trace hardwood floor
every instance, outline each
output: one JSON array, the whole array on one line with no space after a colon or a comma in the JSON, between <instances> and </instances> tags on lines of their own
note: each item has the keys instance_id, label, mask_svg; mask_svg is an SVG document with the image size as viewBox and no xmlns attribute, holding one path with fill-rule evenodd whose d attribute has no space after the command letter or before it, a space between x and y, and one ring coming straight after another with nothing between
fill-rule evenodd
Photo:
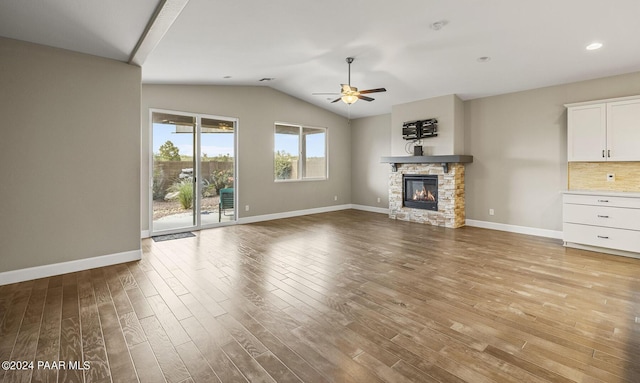
<instances>
[{"instance_id":1,"label":"hardwood floor","mask_svg":"<svg viewBox=\"0 0 640 383\"><path fill-rule=\"evenodd\" d=\"M0 287L0 361L67 362L66 368L50 369L0 370L0 382L321 382L640 382L640 260L564 248L558 240L467 227L454 230L391 220L379 214L352 210L202 231L196 237L157 243L144 239L142 261ZM68 368L68 361L89 361L88 369Z\"/></svg>"}]
</instances>

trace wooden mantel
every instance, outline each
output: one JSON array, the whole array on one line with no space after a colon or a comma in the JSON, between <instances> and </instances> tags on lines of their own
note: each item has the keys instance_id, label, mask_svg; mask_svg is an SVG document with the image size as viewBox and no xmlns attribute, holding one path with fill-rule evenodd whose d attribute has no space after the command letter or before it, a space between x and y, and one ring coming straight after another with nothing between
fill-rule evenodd
<instances>
[{"instance_id":1,"label":"wooden mantel","mask_svg":"<svg viewBox=\"0 0 640 383\"><path fill-rule=\"evenodd\" d=\"M397 164L422 163L441 163L443 167L444 172L448 174L448 163L469 163L473 162L473 156L469 155L436 155L434 156L395 156L381 157L381 163L390 163L392 167L392 171L397 171Z\"/></svg>"}]
</instances>

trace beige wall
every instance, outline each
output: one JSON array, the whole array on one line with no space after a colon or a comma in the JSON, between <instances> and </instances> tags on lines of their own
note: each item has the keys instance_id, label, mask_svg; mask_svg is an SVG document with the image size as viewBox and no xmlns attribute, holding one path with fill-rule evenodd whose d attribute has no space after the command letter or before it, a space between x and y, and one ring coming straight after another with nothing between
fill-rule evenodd
<instances>
[{"instance_id":1,"label":"beige wall","mask_svg":"<svg viewBox=\"0 0 640 383\"><path fill-rule=\"evenodd\" d=\"M388 133L384 134L383 119L376 125L376 136L366 140L354 140L352 146L353 153L366 153L370 161L352 159L354 174L377 174L360 183L369 186L368 194L372 195L387 187L388 179L377 172L379 157L390 155L407 155L401 135L402 121L436 116L439 120L439 138L447 126L454 126L453 152L443 152L440 148L447 148L448 142L443 146L437 145L436 138L423 141L425 146L437 146L431 154L469 154L474 156L474 162L466 166L466 215L467 219L558 231L562 231L561 190L567 189L566 132L566 114L565 103L602 99L640 94L640 72L568 84L461 102L448 96L394 106ZM353 202L369 206L378 206L372 198L359 198L354 195ZM352 121L354 129L363 129L372 122L363 119ZM462 151L460 151L460 134L454 134L461 124L464 128ZM391 148L385 152L387 140L391 140ZM495 215L488 215L489 209L494 209ZM458 124L463 116L463 123ZM451 125L451 117L455 123Z\"/></svg>"},{"instance_id":2,"label":"beige wall","mask_svg":"<svg viewBox=\"0 0 640 383\"><path fill-rule=\"evenodd\" d=\"M422 140L423 151L425 155L441 155L464 154L464 122L462 118L463 103L456 95L448 95L439 97L417 101L409 103L392 106L391 129L391 152L384 155L404 156L414 154L411 150L407 153L407 141L402 138L402 127L404 122L434 118L438 119L438 132L436 137L426 138Z\"/></svg>"},{"instance_id":3,"label":"beige wall","mask_svg":"<svg viewBox=\"0 0 640 383\"><path fill-rule=\"evenodd\" d=\"M156 108L239 118L239 142L238 157L239 161L238 212L239 218L333 206L351 203L351 137L347 119L267 87L254 87L190 85L142 85L141 127L143 144L142 163L142 186L141 191L142 209L141 220L142 230L149 230L149 109ZM273 157L274 125L276 121L328 128L329 170L329 179L321 181L283 182L274 182ZM250 205L250 211L244 211L245 205ZM338 196L338 200L334 202L334 196Z\"/></svg>"},{"instance_id":4,"label":"beige wall","mask_svg":"<svg viewBox=\"0 0 640 383\"><path fill-rule=\"evenodd\" d=\"M380 157L389 155L391 151L390 139L391 121L391 114L377 116L358 119L351 121L351 134L352 192L351 200L353 204L384 208L389 208L388 189L390 165L386 163L380 163ZM379 197L381 202L376 202Z\"/></svg>"},{"instance_id":5,"label":"beige wall","mask_svg":"<svg viewBox=\"0 0 640 383\"><path fill-rule=\"evenodd\" d=\"M474 162L468 166L466 177L467 219L486 221L553 230L562 230L561 198L560 191L567 188L566 110L563 105L568 103L640 94L640 72L626 75L605 78L473 100L465 102L466 151L474 156ZM495 216L487 215L490 208L495 209Z\"/></svg>"},{"instance_id":6,"label":"beige wall","mask_svg":"<svg viewBox=\"0 0 640 383\"><path fill-rule=\"evenodd\" d=\"M466 176L467 219L561 231L562 227L562 211L560 191L567 188L567 129L565 104L575 102L640 94L640 72L626 75L598 79L473 100L465 102L466 147L468 153L474 156L473 163L468 166ZM487 214L490 208L495 209L494 217Z\"/></svg>"},{"instance_id":7,"label":"beige wall","mask_svg":"<svg viewBox=\"0 0 640 383\"><path fill-rule=\"evenodd\" d=\"M139 250L139 159L140 147L139 120L141 72L139 68L114 61L8 39L0 38L0 113L2 117L0 147L0 272Z\"/></svg>"},{"instance_id":8,"label":"beige wall","mask_svg":"<svg viewBox=\"0 0 640 383\"><path fill-rule=\"evenodd\" d=\"M467 151L475 157L473 163L468 165L466 175L466 197L467 219L477 220L552 230L561 230L561 190L566 189L566 115L562 93L547 88L537 90L467 101L465 112ZM495 216L488 215L488 209L494 209Z\"/></svg>"}]
</instances>

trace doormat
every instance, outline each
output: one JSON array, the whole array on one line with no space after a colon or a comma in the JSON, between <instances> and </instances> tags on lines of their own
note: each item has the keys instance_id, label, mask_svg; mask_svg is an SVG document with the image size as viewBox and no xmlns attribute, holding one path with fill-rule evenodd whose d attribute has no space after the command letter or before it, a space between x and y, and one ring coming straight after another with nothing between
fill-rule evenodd
<instances>
[{"instance_id":1,"label":"doormat","mask_svg":"<svg viewBox=\"0 0 640 383\"><path fill-rule=\"evenodd\" d=\"M155 242L159 242L177 239L192 237L196 237L194 236L196 235L190 232L183 232L185 233L180 233L170 234L164 235L152 236L152 238Z\"/></svg>"}]
</instances>

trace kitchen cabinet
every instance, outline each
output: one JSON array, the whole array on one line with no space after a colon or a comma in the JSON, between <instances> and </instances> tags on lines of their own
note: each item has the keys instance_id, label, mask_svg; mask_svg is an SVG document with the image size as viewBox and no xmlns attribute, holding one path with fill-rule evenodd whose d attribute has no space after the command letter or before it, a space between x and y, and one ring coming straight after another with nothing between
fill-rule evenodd
<instances>
[{"instance_id":1,"label":"kitchen cabinet","mask_svg":"<svg viewBox=\"0 0 640 383\"><path fill-rule=\"evenodd\" d=\"M584 161L589 162L616 161L640 161L640 96L634 96L621 98L569 104L564 105L567 107L568 145L568 162L574 162Z\"/></svg>"},{"instance_id":2,"label":"kitchen cabinet","mask_svg":"<svg viewBox=\"0 0 640 383\"><path fill-rule=\"evenodd\" d=\"M566 191L563 196L563 239L566 246L613 253L635 257L640 257L640 193L584 191Z\"/></svg>"}]
</instances>

